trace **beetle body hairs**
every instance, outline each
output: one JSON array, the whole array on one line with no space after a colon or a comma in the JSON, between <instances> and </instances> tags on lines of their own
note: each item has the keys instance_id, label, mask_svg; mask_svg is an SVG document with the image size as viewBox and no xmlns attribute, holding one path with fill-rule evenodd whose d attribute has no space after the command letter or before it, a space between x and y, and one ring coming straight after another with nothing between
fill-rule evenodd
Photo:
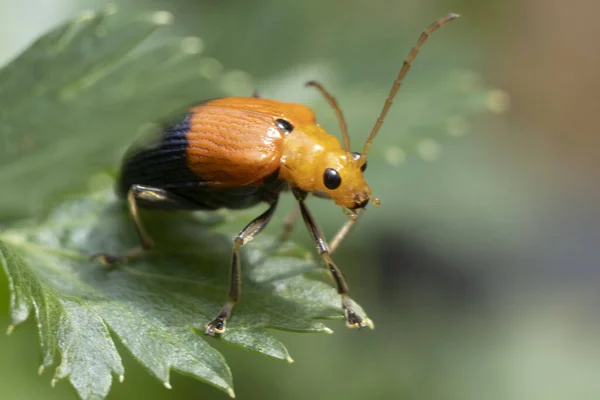
<instances>
[{"instance_id":1,"label":"beetle body hairs","mask_svg":"<svg viewBox=\"0 0 600 400\"><path fill-rule=\"evenodd\" d=\"M352 153L345 119L335 99L317 82L306 83L321 93L336 112L344 144L317 124L314 113L306 106L261 98L257 93L251 97L230 97L208 101L192 108L183 119L165 129L158 142L146 148L133 148L125 155L117 185L117 193L127 201L140 241L140 246L120 255L98 254L91 256L108 265L124 262L153 246L153 241L145 230L138 214L138 207L173 210L189 210L244 209L262 202L268 203L268 209L248 224L234 239L229 290L227 300L215 318L206 325L205 333L212 336L223 333L234 306L240 300L241 274L239 250L268 224L276 210L280 193L290 190L300 206L285 220L284 237L288 235L297 219L302 217L326 267L333 275L348 327L371 326L370 321L355 312L348 296L348 287L342 274L330 255L347 234L361 212L369 202L379 205L364 177L369 149L384 120L403 79L424 42L434 31L459 16L450 14L435 22L423 32L404 62L361 153ZM329 245L306 204L306 199L309 194L332 200L343 209L349 219Z\"/></svg>"}]
</instances>

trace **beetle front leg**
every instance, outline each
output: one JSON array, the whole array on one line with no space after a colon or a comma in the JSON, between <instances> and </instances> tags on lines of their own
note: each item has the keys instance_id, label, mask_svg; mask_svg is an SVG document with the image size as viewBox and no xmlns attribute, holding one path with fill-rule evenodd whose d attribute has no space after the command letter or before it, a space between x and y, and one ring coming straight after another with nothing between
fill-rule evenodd
<instances>
[{"instance_id":1,"label":"beetle front leg","mask_svg":"<svg viewBox=\"0 0 600 400\"><path fill-rule=\"evenodd\" d=\"M283 219L283 229L280 237L282 242L284 242L288 240L300 215L300 208L295 208L289 212L289 214ZM344 224L329 243L329 254L332 255L336 250L355 224L357 220L350 219L344 223Z\"/></svg>"},{"instance_id":2,"label":"beetle front leg","mask_svg":"<svg viewBox=\"0 0 600 400\"><path fill-rule=\"evenodd\" d=\"M294 189L293 192L298 202L303 219L314 241L327 269L331 272L336 284L338 293L341 295L342 304L347 326L353 328L357 327L361 328L369 325L369 321L357 314L352 307L349 295L349 290L342 273L333 261L330 255L329 247L321 230L316 223L312 215L305 204L306 193L299 190Z\"/></svg>"},{"instance_id":3,"label":"beetle front leg","mask_svg":"<svg viewBox=\"0 0 600 400\"><path fill-rule=\"evenodd\" d=\"M254 238L254 236L264 229L271 219L276 210L278 199L275 199L268 209L262 214L247 225L234 239L229 293L227 301L218 314L213 320L206 325L205 334L212 336L216 334L222 334L226 328L226 321L231 315L233 307L239 300L241 289L241 268L239 256L239 249Z\"/></svg>"},{"instance_id":4,"label":"beetle front leg","mask_svg":"<svg viewBox=\"0 0 600 400\"><path fill-rule=\"evenodd\" d=\"M339 230L331 241L329 252L331 255L337 249L343 240L347 235L358 219L349 219Z\"/></svg>"}]
</instances>

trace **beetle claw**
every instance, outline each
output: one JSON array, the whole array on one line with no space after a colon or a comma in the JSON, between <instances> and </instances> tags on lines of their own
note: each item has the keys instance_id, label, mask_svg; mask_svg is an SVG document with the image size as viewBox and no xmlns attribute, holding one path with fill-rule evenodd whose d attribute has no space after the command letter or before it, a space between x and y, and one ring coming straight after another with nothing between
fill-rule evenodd
<instances>
[{"instance_id":1,"label":"beetle claw","mask_svg":"<svg viewBox=\"0 0 600 400\"><path fill-rule=\"evenodd\" d=\"M215 336L215 334L216 334L220 335L224 333L226 329L226 318L221 316L219 316L207 324L205 328L205 335L211 336Z\"/></svg>"},{"instance_id":2,"label":"beetle claw","mask_svg":"<svg viewBox=\"0 0 600 400\"><path fill-rule=\"evenodd\" d=\"M344 307L344 312L346 320L346 326L349 328L356 328L360 329L365 327L368 325L367 324L363 318L355 312L352 308L348 307L346 307L345 309Z\"/></svg>"}]
</instances>

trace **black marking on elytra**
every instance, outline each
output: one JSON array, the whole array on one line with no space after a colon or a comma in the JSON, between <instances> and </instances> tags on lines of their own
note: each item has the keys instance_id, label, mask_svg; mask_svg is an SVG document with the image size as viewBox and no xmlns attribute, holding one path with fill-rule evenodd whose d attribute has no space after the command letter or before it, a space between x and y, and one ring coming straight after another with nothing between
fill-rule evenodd
<instances>
[{"instance_id":1,"label":"black marking on elytra","mask_svg":"<svg viewBox=\"0 0 600 400\"><path fill-rule=\"evenodd\" d=\"M136 148L126 154L123 163L117 189L121 196L125 197L130 187L135 184L160 188L166 183L188 182L200 180L198 176L192 173L189 169L186 162L187 134L191 128L190 119L191 115L189 112L185 117L177 122L166 127L162 133L158 144L148 148Z\"/></svg>"},{"instance_id":2,"label":"black marking on elytra","mask_svg":"<svg viewBox=\"0 0 600 400\"><path fill-rule=\"evenodd\" d=\"M157 144L151 147L142 147L134 148L126 154L117 187L118 194L125 199L131 185L141 185L165 190L184 200L180 204L181 209L213 210L221 208L238 209L244 209L262 202L270 202L285 186L285 182L277 178L280 172L276 171L265 179L263 186L255 186L220 189L213 187L188 168L186 151L189 145L187 136L191 128L191 118L194 113L189 113L180 120L166 127L162 133ZM167 207L173 209L172 204L150 203L142 200L137 203L142 208L158 208Z\"/></svg>"}]
</instances>

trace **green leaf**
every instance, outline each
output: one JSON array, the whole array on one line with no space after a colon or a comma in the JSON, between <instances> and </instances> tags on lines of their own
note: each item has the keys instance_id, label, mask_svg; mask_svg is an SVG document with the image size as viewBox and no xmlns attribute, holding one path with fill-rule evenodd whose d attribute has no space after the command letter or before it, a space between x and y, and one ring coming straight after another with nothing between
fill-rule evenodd
<instances>
[{"instance_id":1,"label":"green leaf","mask_svg":"<svg viewBox=\"0 0 600 400\"><path fill-rule=\"evenodd\" d=\"M82 398L102 398L108 394L112 374L122 379L124 371L112 337L118 338L140 363L168 387L170 369L186 373L233 394L231 373L224 359L202 334L204 325L216 315L226 297L233 235L218 233L208 227L217 223L212 215L181 213L149 212L143 214L144 221L158 246L130 263L111 269L89 260L89 255L98 251L121 252L137 244L137 238L130 217L109 192L100 192L94 195L70 200L56 208L45 220L24 222L0 233L0 261L9 277L11 289L11 313L13 324L20 324L35 312L42 348L42 367L46 369L60 360L54 379L68 378ZM331 285L323 281L325 270L305 257L307 253L292 245L274 246L277 241L260 236L244 248L242 254L244 281L241 301L235 308L227 330L219 340L277 359L292 362L285 346L268 332L266 328L302 332L331 332L319 319L343 319L339 297Z\"/></svg>"},{"instance_id":2,"label":"green leaf","mask_svg":"<svg viewBox=\"0 0 600 400\"><path fill-rule=\"evenodd\" d=\"M93 174L103 168L113 168L124 147L137 135L201 99L222 95L217 75L213 74L209 80L203 72L203 65L217 62L199 55L203 45L199 38L183 38L165 37L148 39L153 32L164 29L171 16L165 11L143 16L120 16L110 8L102 13L88 12L41 37L18 57L0 70L0 186L5 189L0 197L0 217L17 217L43 210L45 201L56 194L85 185Z\"/></svg>"}]
</instances>

